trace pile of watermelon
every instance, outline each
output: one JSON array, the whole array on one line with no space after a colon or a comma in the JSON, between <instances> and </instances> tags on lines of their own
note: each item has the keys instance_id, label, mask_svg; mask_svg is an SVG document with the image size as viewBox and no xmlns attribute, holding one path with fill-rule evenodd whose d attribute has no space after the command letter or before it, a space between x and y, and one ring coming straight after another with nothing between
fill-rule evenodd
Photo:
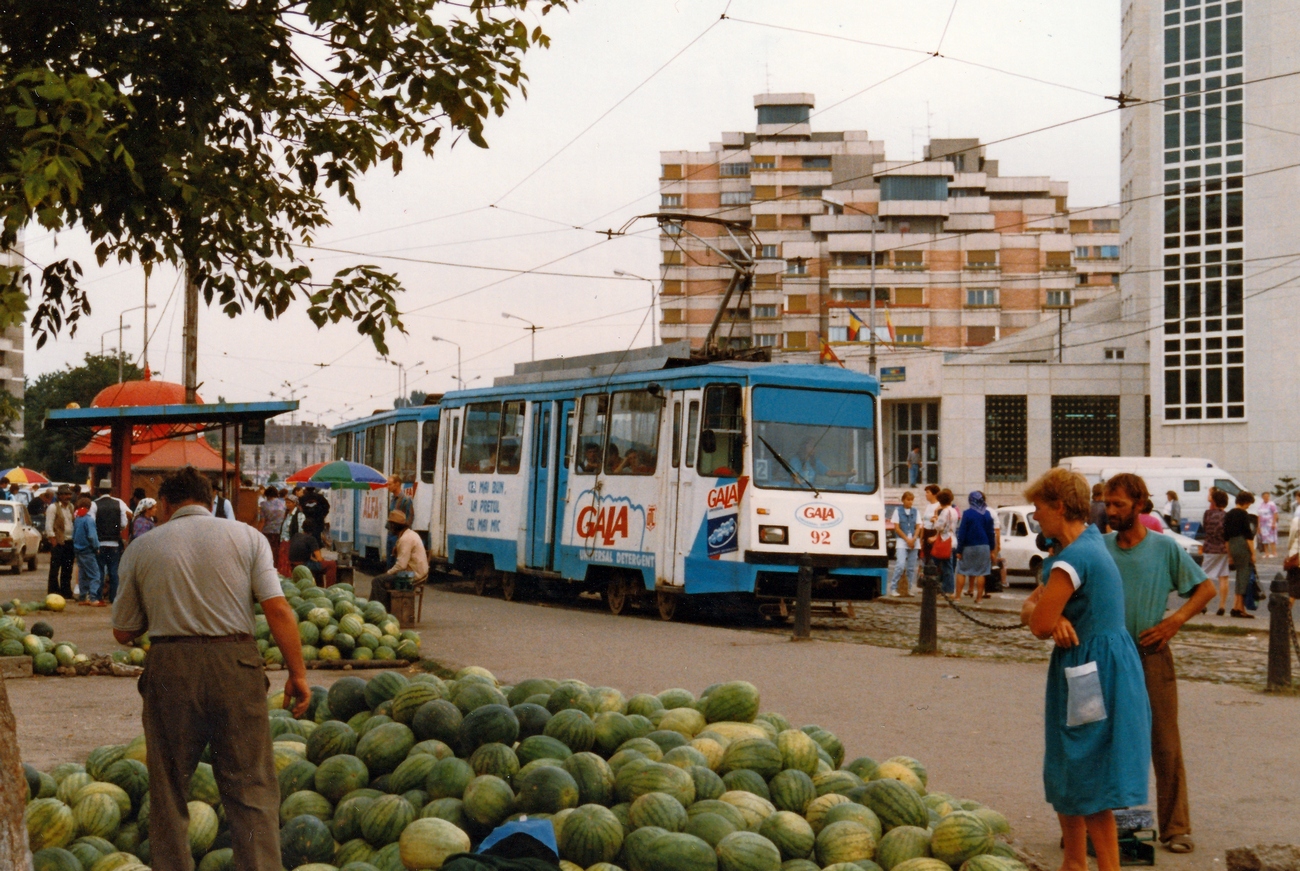
<instances>
[{"instance_id":1,"label":"pile of watermelon","mask_svg":"<svg viewBox=\"0 0 1300 871\"><path fill-rule=\"evenodd\" d=\"M60 612L66 609L67 601L62 595L52 593L47 595L43 601L30 601L24 602L16 598L0 604L0 611L9 615L22 616L40 611L47 611Z\"/></svg>"},{"instance_id":2,"label":"pile of watermelon","mask_svg":"<svg viewBox=\"0 0 1300 871\"><path fill-rule=\"evenodd\" d=\"M33 671L37 674L52 675L61 667L70 667L76 662L86 662L89 657L79 652L76 645L70 642L54 642L54 627L43 621L38 621L28 629L22 615L0 616L0 656L28 656L32 658Z\"/></svg>"},{"instance_id":3,"label":"pile of watermelon","mask_svg":"<svg viewBox=\"0 0 1300 871\"><path fill-rule=\"evenodd\" d=\"M418 633L410 629L403 630L381 603L357 597L351 584L338 584L325 588L316 587L309 569L300 565L292 578L281 578L281 587L289 603L299 618L299 634L305 661L330 660L370 661L375 660L415 662L420 658L420 639ZM255 621L255 637L267 665L281 665L284 659L259 608Z\"/></svg>"},{"instance_id":4,"label":"pile of watermelon","mask_svg":"<svg viewBox=\"0 0 1300 871\"><path fill-rule=\"evenodd\" d=\"M504 687L485 669L470 667L450 679L385 671L368 680L345 676L326 689L315 686L306 716L296 720L283 707L282 693L269 697L274 756L279 779L283 868L310 871L421 871L440 868L447 856L471 849L498 825L521 816L551 820L565 871L1025 871L1000 835L1010 832L1005 816L977 802L930 789L925 766L911 757L845 759L845 749L833 733L814 725L795 728L779 713L761 712L758 689L742 681L714 685L697 697L683 688L633 696L572 680L532 679ZM144 738L126 744L97 748L83 764L63 763L47 774L29 769L28 831L38 871L138 871L149 862L149 797ZM205 760L191 783L189 835L199 871L228 871L234 861L212 770Z\"/></svg>"}]
</instances>

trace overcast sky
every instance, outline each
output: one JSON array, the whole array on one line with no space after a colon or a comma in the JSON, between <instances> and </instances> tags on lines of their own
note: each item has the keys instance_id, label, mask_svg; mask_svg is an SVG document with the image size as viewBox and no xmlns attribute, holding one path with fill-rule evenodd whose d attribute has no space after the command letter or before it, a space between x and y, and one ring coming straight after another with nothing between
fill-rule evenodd
<instances>
[{"instance_id":1,"label":"overcast sky","mask_svg":"<svg viewBox=\"0 0 1300 871\"><path fill-rule=\"evenodd\" d=\"M501 317L507 311L545 328L536 334L537 358L614 350L650 343L649 283L613 277L614 269L657 277L658 241L651 221L632 225L637 234L608 240L598 232L656 208L660 150L704 150L725 131L754 129L753 95L766 91L815 93L814 130L868 130L894 160L919 157L927 137L1017 138L987 148L1003 175L1046 175L1069 182L1071 206L1102 205L1118 199L1118 113L1029 135L1029 131L1114 108L1103 96L1119 91L1119 2L1060 3L1055 0L936 0L832 2L828 0L584 0L541 21L553 44L524 58L529 94L487 125L487 151L462 142L429 160L410 155L400 177L377 169L360 186L362 210L338 203L317 243L357 254L300 250L321 280L352 263L373 263L397 271L408 289L401 299L408 334L388 336L392 359L408 366L409 388L441 393L455 387L456 347L430 340L434 334L461 344L465 381L480 387L530 355L527 325ZM233 321L214 309L200 316L199 393L207 400L252 401L297 394L305 418L331 424L390 406L397 393L397 368L378 359L372 345L342 324L316 331L299 305L274 323L252 313ZM72 338L62 336L39 351L29 342L25 368L29 379L80 360L86 352L116 346L119 312L144 303L143 271L111 263L97 268L83 237L71 232L53 237L38 229L26 239L26 255L40 265L67 256L81 258L94 312ZM150 280L150 364L159 377L180 382L181 312L176 272L159 268ZM125 314L124 349L138 360L144 331L140 311ZM528 275L411 261L570 273L583 277Z\"/></svg>"}]
</instances>

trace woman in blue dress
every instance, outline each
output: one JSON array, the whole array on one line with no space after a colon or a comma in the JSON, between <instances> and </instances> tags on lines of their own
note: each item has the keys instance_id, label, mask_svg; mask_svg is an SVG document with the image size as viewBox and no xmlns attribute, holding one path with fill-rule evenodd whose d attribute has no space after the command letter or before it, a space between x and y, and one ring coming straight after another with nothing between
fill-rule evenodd
<instances>
[{"instance_id":1,"label":"woman in blue dress","mask_svg":"<svg viewBox=\"0 0 1300 871\"><path fill-rule=\"evenodd\" d=\"M1089 524L1090 491L1082 476L1057 467L1046 473L1024 493L1036 508L1034 518L1053 545L1054 555L1044 562L1045 582L1026 601L1021 618L1037 637L1055 639L1046 688L1044 780L1046 798L1058 813L1064 841L1063 871L1087 871L1086 837L1091 837L1100 871L1120 868L1116 825L1112 810L1146 803L1150 758L1150 712L1139 654L1124 626L1123 582L1098 530Z\"/></svg>"}]
</instances>

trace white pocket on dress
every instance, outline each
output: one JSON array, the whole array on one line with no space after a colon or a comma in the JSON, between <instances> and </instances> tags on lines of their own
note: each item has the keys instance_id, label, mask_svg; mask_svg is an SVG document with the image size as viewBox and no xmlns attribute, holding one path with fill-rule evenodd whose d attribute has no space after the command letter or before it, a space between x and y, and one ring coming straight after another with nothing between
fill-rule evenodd
<instances>
[{"instance_id":1,"label":"white pocket on dress","mask_svg":"<svg viewBox=\"0 0 1300 871\"><path fill-rule=\"evenodd\" d=\"M1093 661L1077 667L1068 667L1064 669L1068 689L1067 706L1067 726L1075 727L1107 719L1107 713L1098 671L1097 663Z\"/></svg>"}]
</instances>

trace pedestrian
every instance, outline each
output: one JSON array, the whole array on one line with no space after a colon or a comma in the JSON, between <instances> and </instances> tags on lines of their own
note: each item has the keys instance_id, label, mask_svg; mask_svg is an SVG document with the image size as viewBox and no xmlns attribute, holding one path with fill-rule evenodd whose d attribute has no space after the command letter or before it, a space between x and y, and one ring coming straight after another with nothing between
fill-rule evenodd
<instances>
[{"instance_id":1,"label":"pedestrian","mask_svg":"<svg viewBox=\"0 0 1300 871\"><path fill-rule=\"evenodd\" d=\"M137 539L157 526L156 518L157 506L156 500L144 496L139 502L136 507L132 524L132 540Z\"/></svg>"},{"instance_id":2,"label":"pedestrian","mask_svg":"<svg viewBox=\"0 0 1300 871\"><path fill-rule=\"evenodd\" d=\"M280 871L279 792L265 697L269 686L255 639L253 605L259 602L289 674L284 689L285 706L297 717L305 713L310 699L298 632L298 619L285 600L265 538L248 525L220 521L211 515L212 484L191 466L167 476L159 487L160 526L126 549L121 566L121 590L113 612L113 635L120 644L128 644L148 629L151 640L149 656L139 683L149 779L151 866L157 869L193 869L188 829L188 786L199 761L209 752L225 815L232 831L233 867L253 871Z\"/></svg>"},{"instance_id":3,"label":"pedestrian","mask_svg":"<svg viewBox=\"0 0 1300 871\"><path fill-rule=\"evenodd\" d=\"M1255 540L1257 533L1256 519L1247 510L1254 501L1254 495L1248 491L1242 491L1237 494L1234 508L1224 517L1224 535L1232 568L1235 573L1235 597L1231 617L1254 619L1254 615L1247 612L1245 598L1253 581L1252 572L1255 562Z\"/></svg>"},{"instance_id":4,"label":"pedestrian","mask_svg":"<svg viewBox=\"0 0 1300 871\"><path fill-rule=\"evenodd\" d=\"M419 535L410 528L408 517L401 512L394 510L388 515L388 527L396 534L395 561L390 572L376 577L371 582L370 599L381 603L387 610L391 605L390 590L399 572L411 572L413 588L427 581L429 570L428 554L424 544Z\"/></svg>"},{"instance_id":5,"label":"pedestrian","mask_svg":"<svg viewBox=\"0 0 1300 871\"><path fill-rule=\"evenodd\" d=\"M299 534L306 519L299 507L299 497L293 492L285 496L286 505L285 518L281 526L278 548L275 554L276 564L283 574L288 575L291 570L289 564L289 543L293 537Z\"/></svg>"},{"instance_id":6,"label":"pedestrian","mask_svg":"<svg viewBox=\"0 0 1300 871\"><path fill-rule=\"evenodd\" d=\"M401 478L397 475L389 475L386 487L389 494L388 504L389 512L396 511L401 511L408 520L413 518L413 503L411 497L404 493ZM386 565L390 571L396 560L395 544L397 536L390 525L386 540Z\"/></svg>"},{"instance_id":7,"label":"pedestrian","mask_svg":"<svg viewBox=\"0 0 1300 871\"><path fill-rule=\"evenodd\" d=\"M7 476L0 476L0 501L13 501L13 497L11 494L11 483Z\"/></svg>"},{"instance_id":8,"label":"pedestrian","mask_svg":"<svg viewBox=\"0 0 1300 871\"><path fill-rule=\"evenodd\" d=\"M1202 570L1211 582L1217 581L1220 586L1220 600L1217 616L1224 616L1230 589L1230 563L1224 531L1228 493L1213 487L1210 493L1211 506L1203 513L1202 528L1204 534L1202 550Z\"/></svg>"},{"instance_id":9,"label":"pedestrian","mask_svg":"<svg viewBox=\"0 0 1300 871\"><path fill-rule=\"evenodd\" d=\"M44 527L51 554L47 588L48 594L60 594L66 599L72 599L72 570L75 559L75 552L73 544L74 522L72 503L72 489L67 485L59 485L55 502L51 502L46 511Z\"/></svg>"},{"instance_id":10,"label":"pedestrian","mask_svg":"<svg viewBox=\"0 0 1300 871\"><path fill-rule=\"evenodd\" d=\"M139 504L147 495L143 488L137 487L133 489L131 498L127 504L133 516Z\"/></svg>"},{"instance_id":11,"label":"pedestrian","mask_svg":"<svg viewBox=\"0 0 1300 871\"><path fill-rule=\"evenodd\" d=\"M1125 630L1125 596L1120 574L1098 530L1089 523L1089 488L1082 475L1054 467L1025 490L1025 498L1035 505L1035 519L1044 534L1061 549L1043 562L1047 581L1026 599L1020 617L1037 638L1055 640L1048 673L1045 710L1044 785L1047 799L1059 815L1065 856L1061 868L1087 870L1087 842L1090 837L1100 871L1119 871L1119 839L1112 809L1138 806L1146 802L1150 760L1151 710L1146 700L1141 663L1133 640Z\"/></svg>"},{"instance_id":12,"label":"pedestrian","mask_svg":"<svg viewBox=\"0 0 1300 871\"><path fill-rule=\"evenodd\" d=\"M289 551L288 557L291 570L304 564L311 572L318 584L324 577L324 565L321 553L320 528L315 519L306 519L300 531L290 538L288 545Z\"/></svg>"},{"instance_id":13,"label":"pedestrian","mask_svg":"<svg viewBox=\"0 0 1300 871\"><path fill-rule=\"evenodd\" d=\"M960 600L968 577L970 580L970 594L976 605L985 597L985 578L992 572L992 561L998 558L1000 551L1000 530L993 520L992 514L987 508L984 494L977 490L969 493L967 510L962 513L955 548L957 558L955 598Z\"/></svg>"},{"instance_id":14,"label":"pedestrian","mask_svg":"<svg viewBox=\"0 0 1300 871\"><path fill-rule=\"evenodd\" d=\"M25 505L29 505L31 496L31 493L22 489L19 483L14 482L9 485L9 501L19 502Z\"/></svg>"},{"instance_id":15,"label":"pedestrian","mask_svg":"<svg viewBox=\"0 0 1300 871\"><path fill-rule=\"evenodd\" d=\"M1104 497L1104 486L1099 481L1092 486L1090 509L1090 523L1098 528L1099 533L1104 534L1110 530L1107 523L1106 507Z\"/></svg>"},{"instance_id":16,"label":"pedestrian","mask_svg":"<svg viewBox=\"0 0 1300 871\"><path fill-rule=\"evenodd\" d=\"M1278 534L1278 505L1271 498L1271 494L1266 491L1260 494L1260 503L1256 510L1258 526L1258 539L1259 549L1265 558L1276 558L1277 554L1276 549Z\"/></svg>"},{"instance_id":17,"label":"pedestrian","mask_svg":"<svg viewBox=\"0 0 1300 871\"><path fill-rule=\"evenodd\" d=\"M216 485L215 492L211 507L213 516L221 519L232 520L236 519L235 513L231 502L225 495L225 485L223 481Z\"/></svg>"},{"instance_id":18,"label":"pedestrian","mask_svg":"<svg viewBox=\"0 0 1300 871\"><path fill-rule=\"evenodd\" d=\"M1155 515L1155 510L1153 501L1148 497L1142 505L1139 515L1139 521L1151 531L1163 534L1165 529L1165 525L1161 518Z\"/></svg>"},{"instance_id":19,"label":"pedestrian","mask_svg":"<svg viewBox=\"0 0 1300 871\"><path fill-rule=\"evenodd\" d=\"M123 547L131 528L132 518L130 510L126 503L111 495L111 480L102 479L99 486L100 494L92 504L89 513L95 524L100 544L98 560L102 583L100 599L111 603L116 595L119 578L118 568Z\"/></svg>"},{"instance_id":20,"label":"pedestrian","mask_svg":"<svg viewBox=\"0 0 1300 871\"><path fill-rule=\"evenodd\" d=\"M1300 489L1292 495L1292 509L1293 513L1289 532L1288 549L1283 565L1287 579L1290 602L1293 607L1300 598Z\"/></svg>"},{"instance_id":21,"label":"pedestrian","mask_svg":"<svg viewBox=\"0 0 1300 871\"><path fill-rule=\"evenodd\" d=\"M1126 473L1112 477L1105 485L1109 524L1114 531L1103 539L1122 579L1125 628L1138 647L1151 715L1150 745L1156 780L1158 834L1165 847L1173 853L1188 853L1195 849L1191 835L1188 788L1180 741L1175 665L1168 641L1215 596L1214 584L1171 536L1150 533L1138 520L1137 508L1148 496L1145 482L1137 475ZM1186 600L1174 613L1166 615L1168 599L1173 591Z\"/></svg>"},{"instance_id":22,"label":"pedestrian","mask_svg":"<svg viewBox=\"0 0 1300 871\"><path fill-rule=\"evenodd\" d=\"M909 481L909 486L916 487L920 482L922 462L922 453L919 445L914 445L908 455L907 461Z\"/></svg>"},{"instance_id":23,"label":"pedestrian","mask_svg":"<svg viewBox=\"0 0 1300 871\"><path fill-rule=\"evenodd\" d=\"M937 502L939 509L935 516L934 525L934 537L930 552L930 557L938 568L942 590L951 596L955 591L953 573L953 550L957 540L957 533L960 517L956 508L952 505L954 497L950 489L944 488L937 495Z\"/></svg>"},{"instance_id":24,"label":"pedestrian","mask_svg":"<svg viewBox=\"0 0 1300 871\"><path fill-rule=\"evenodd\" d=\"M1161 514L1166 522L1173 531L1181 533L1182 528L1181 505L1176 491L1170 490L1166 492L1166 501L1161 510Z\"/></svg>"},{"instance_id":25,"label":"pedestrian","mask_svg":"<svg viewBox=\"0 0 1300 871\"><path fill-rule=\"evenodd\" d=\"M315 520L320 529L324 528L327 517L330 511L330 506L328 500L320 490L314 487L307 487L299 498L299 506L305 518Z\"/></svg>"},{"instance_id":26,"label":"pedestrian","mask_svg":"<svg viewBox=\"0 0 1300 871\"><path fill-rule=\"evenodd\" d=\"M904 597L910 596L909 582L914 587L917 582L917 560L921 547L921 531L918 510L913 506L914 494L910 491L906 491L901 498L902 505L894 511L896 546L896 560L894 569L887 583L886 595Z\"/></svg>"},{"instance_id":27,"label":"pedestrian","mask_svg":"<svg viewBox=\"0 0 1300 871\"><path fill-rule=\"evenodd\" d=\"M89 497L83 496L77 500L75 511L73 545L78 571L78 604L97 606L105 603L100 603L102 577L99 565L100 542L98 537L94 518L90 516L91 501Z\"/></svg>"},{"instance_id":28,"label":"pedestrian","mask_svg":"<svg viewBox=\"0 0 1300 871\"><path fill-rule=\"evenodd\" d=\"M277 551L282 527L284 521L286 508L285 502L280 498L277 488L268 486L265 490L264 495L258 510L258 524L262 532L267 539L273 554Z\"/></svg>"}]
</instances>

